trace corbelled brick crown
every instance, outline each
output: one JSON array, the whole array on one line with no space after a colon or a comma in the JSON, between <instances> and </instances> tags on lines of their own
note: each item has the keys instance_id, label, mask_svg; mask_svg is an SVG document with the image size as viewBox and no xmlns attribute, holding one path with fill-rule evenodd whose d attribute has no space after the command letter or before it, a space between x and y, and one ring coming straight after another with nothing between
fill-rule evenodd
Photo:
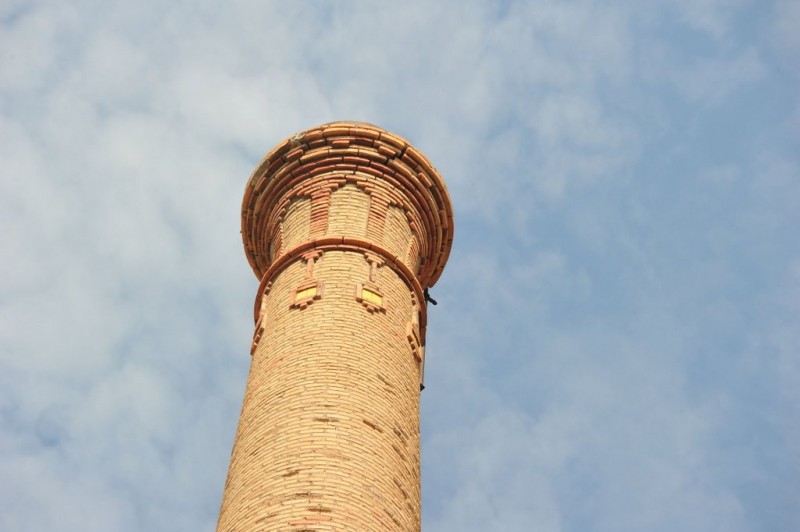
<instances>
[{"instance_id":1,"label":"corbelled brick crown","mask_svg":"<svg viewBox=\"0 0 800 532\"><path fill-rule=\"evenodd\" d=\"M453 237L453 216L451 203L443 179L426 157L403 138L371 124L358 122L334 122L317 127L287 138L267 154L250 177L242 205L242 234L246 255L257 277L262 278L272 262L287 250L279 227L293 198L306 197L311 198L311 239L327 236L330 244L336 240L327 227L331 192L347 184L353 184L368 193L372 199L368 218L366 239L348 235L340 235L359 240L358 245L379 246L383 239L382 231L387 207L396 206L403 208L407 214L416 244L416 264L407 262L413 259L406 250L385 250L401 252L393 257L411 268L422 287L432 286L440 276L450 253Z\"/></svg>"}]
</instances>

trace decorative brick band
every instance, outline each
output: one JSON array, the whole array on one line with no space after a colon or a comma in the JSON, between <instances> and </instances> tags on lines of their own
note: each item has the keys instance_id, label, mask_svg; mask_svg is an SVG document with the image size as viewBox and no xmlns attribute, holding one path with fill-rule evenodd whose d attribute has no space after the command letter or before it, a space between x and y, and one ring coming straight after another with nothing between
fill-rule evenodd
<instances>
[{"instance_id":1,"label":"decorative brick band","mask_svg":"<svg viewBox=\"0 0 800 532\"><path fill-rule=\"evenodd\" d=\"M376 257L380 258L383 264L391 268L407 286L413 295L415 301L425 301L422 287L417 278L404 262L386 250L372 243L362 240L344 237L327 237L306 242L283 254L269 266L261 279L254 306L254 322L258 322L262 306L262 297L274 278L290 264L297 260L308 256L309 251L323 252L328 250L347 251L362 253L369 259L374 262ZM425 346L425 332L427 320L427 310L425 305L419 305L420 315L419 321L420 339L420 345Z\"/></svg>"}]
</instances>

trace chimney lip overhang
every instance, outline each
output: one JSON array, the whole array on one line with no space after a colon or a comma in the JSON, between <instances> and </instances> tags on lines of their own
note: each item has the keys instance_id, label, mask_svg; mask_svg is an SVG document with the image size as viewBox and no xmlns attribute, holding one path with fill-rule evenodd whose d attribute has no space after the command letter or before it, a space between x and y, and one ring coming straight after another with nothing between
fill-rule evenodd
<instances>
[{"instance_id":1,"label":"chimney lip overhang","mask_svg":"<svg viewBox=\"0 0 800 532\"><path fill-rule=\"evenodd\" d=\"M270 197L280 197L290 180L291 171L304 165L301 158L314 149L307 146L307 141L346 139L371 139L399 151L394 158L402 160L403 165L413 165L414 174L397 170L392 176L414 191L425 203L422 207L425 211L428 226L424 228L430 243L425 265L420 269L419 280L423 287L432 286L440 276L451 250L454 230L452 205L444 180L429 160L406 139L370 123L353 121L337 121L315 127L285 138L262 159L248 180L242 204L242 236L246 257L259 280L270 266L265 251L269 244L268 239L264 233L266 224L262 206L266 189L272 189ZM366 155L383 156L363 145L359 145ZM324 161L330 155L316 152L315 162ZM271 183L278 176L280 183ZM280 190L275 193L275 186Z\"/></svg>"}]
</instances>

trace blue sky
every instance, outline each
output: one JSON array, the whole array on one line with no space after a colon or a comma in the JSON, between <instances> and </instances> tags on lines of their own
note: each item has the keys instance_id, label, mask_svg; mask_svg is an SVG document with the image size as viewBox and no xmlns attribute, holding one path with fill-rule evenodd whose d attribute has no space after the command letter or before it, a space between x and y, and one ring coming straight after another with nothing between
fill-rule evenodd
<instances>
[{"instance_id":1,"label":"blue sky","mask_svg":"<svg viewBox=\"0 0 800 532\"><path fill-rule=\"evenodd\" d=\"M426 531L791 531L800 529L800 193L800 3L794 0L439 2L70 2L5 0L0 12L0 529L35 531L194 531L214 528L245 383L256 283L240 245L239 210L246 179L265 151L290 134L332 120L365 120L401 134L429 156L448 184L455 208L456 236L450 262L432 294L422 412L423 526Z\"/></svg>"}]
</instances>

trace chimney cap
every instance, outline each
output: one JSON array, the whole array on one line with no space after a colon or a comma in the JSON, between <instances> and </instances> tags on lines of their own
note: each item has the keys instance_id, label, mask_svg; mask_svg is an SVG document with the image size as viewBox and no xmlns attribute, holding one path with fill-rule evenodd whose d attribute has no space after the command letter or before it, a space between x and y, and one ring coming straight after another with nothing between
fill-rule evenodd
<instances>
[{"instance_id":1,"label":"chimney cap","mask_svg":"<svg viewBox=\"0 0 800 532\"><path fill-rule=\"evenodd\" d=\"M369 169L369 173L375 174L377 169L403 188L403 192L421 206L424 223L420 237L427 239L427 252L417 276L423 287L432 286L440 276L451 250L454 230L452 205L444 180L427 158L404 138L370 123L354 121L339 121L321 125L285 138L262 159L248 180L242 205L242 237L247 258L257 277L261 278L269 266L269 237L266 233L270 206L264 203L273 203L298 182L292 175L301 175L305 165L324 166L329 160L331 165L341 162L341 146L353 146L344 150L358 150L356 170L369 168L373 161L381 165ZM343 173L334 169L329 172L335 175Z\"/></svg>"}]
</instances>

